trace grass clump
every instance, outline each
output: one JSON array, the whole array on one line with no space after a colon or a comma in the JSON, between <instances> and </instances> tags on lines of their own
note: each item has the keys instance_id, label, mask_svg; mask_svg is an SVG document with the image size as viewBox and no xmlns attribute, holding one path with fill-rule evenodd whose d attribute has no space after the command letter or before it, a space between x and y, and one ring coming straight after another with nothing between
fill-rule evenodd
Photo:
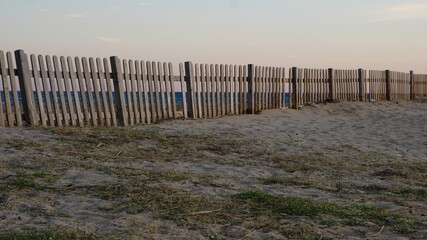
<instances>
[{"instance_id":1,"label":"grass clump","mask_svg":"<svg viewBox=\"0 0 427 240\"><path fill-rule=\"evenodd\" d=\"M17 139L14 138L6 140L6 143L12 148L19 150L24 150L28 148L32 148L39 147L43 146L43 144L37 141L31 140L21 139Z\"/></svg>"},{"instance_id":2,"label":"grass clump","mask_svg":"<svg viewBox=\"0 0 427 240\"><path fill-rule=\"evenodd\" d=\"M0 231L0 239L3 240L77 240L75 239L84 240L95 240L102 239L92 234L88 234L80 232L60 230L50 230L42 231L32 230L30 231Z\"/></svg>"},{"instance_id":3,"label":"grass clump","mask_svg":"<svg viewBox=\"0 0 427 240\"><path fill-rule=\"evenodd\" d=\"M359 204L347 205L342 205L295 197L281 196L274 196L260 191L254 190L235 195L234 198L245 201L246 206L255 213L260 214L266 214L279 216L284 215L307 216L314 216L327 215L336 217L339 219L346 225L360 224L367 221L375 222L380 225L384 225L391 226L398 231L403 233L413 232L417 230L419 226L419 222L409 217L397 214L390 213L383 209L372 206Z\"/></svg>"}]
</instances>

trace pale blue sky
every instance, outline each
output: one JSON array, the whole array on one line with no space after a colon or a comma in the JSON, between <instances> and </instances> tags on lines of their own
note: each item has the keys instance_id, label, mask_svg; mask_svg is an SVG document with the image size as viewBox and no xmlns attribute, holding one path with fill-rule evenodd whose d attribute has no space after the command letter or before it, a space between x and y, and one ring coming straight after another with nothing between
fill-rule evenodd
<instances>
[{"instance_id":1,"label":"pale blue sky","mask_svg":"<svg viewBox=\"0 0 427 240\"><path fill-rule=\"evenodd\" d=\"M293 66L323 68L329 67L342 68L389 69L403 71L414 70L421 73L427 73L427 0L207 0L0 0L0 49L6 51L24 49L27 53L95 57L108 57L114 55L130 59L178 62L189 60L200 63L253 64L289 67Z\"/></svg>"}]
</instances>

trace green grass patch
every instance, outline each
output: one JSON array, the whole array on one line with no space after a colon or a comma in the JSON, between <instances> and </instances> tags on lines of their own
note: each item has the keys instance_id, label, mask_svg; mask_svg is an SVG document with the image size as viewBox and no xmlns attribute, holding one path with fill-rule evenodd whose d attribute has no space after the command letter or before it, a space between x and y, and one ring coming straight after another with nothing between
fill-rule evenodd
<instances>
[{"instance_id":1,"label":"green grass patch","mask_svg":"<svg viewBox=\"0 0 427 240\"><path fill-rule=\"evenodd\" d=\"M54 175L42 172L34 172L36 173L26 174L18 174L12 177L9 185L13 186L18 189L32 189L41 190L49 188L47 185L50 183L54 182L58 177L57 175Z\"/></svg>"},{"instance_id":2,"label":"green grass patch","mask_svg":"<svg viewBox=\"0 0 427 240\"><path fill-rule=\"evenodd\" d=\"M3 240L78 240L76 239L83 240L97 240L102 238L92 234L86 234L81 232L53 230L41 231L31 230L33 231L0 231L0 239Z\"/></svg>"},{"instance_id":3,"label":"green grass patch","mask_svg":"<svg viewBox=\"0 0 427 240\"><path fill-rule=\"evenodd\" d=\"M40 147L44 145L43 144L37 141L33 140L19 139L13 138L11 139L7 139L6 142L10 147L19 150L24 150L28 148Z\"/></svg>"}]
</instances>

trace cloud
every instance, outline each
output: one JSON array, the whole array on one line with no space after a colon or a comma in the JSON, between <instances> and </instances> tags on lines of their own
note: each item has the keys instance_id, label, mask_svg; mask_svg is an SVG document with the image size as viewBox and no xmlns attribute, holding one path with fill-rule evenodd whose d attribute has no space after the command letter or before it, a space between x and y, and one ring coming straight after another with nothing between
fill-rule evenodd
<instances>
[{"instance_id":1,"label":"cloud","mask_svg":"<svg viewBox=\"0 0 427 240\"><path fill-rule=\"evenodd\" d=\"M120 39L110 38L98 36L96 37L99 41L100 40L105 42L116 43L120 41Z\"/></svg>"},{"instance_id":2,"label":"cloud","mask_svg":"<svg viewBox=\"0 0 427 240\"><path fill-rule=\"evenodd\" d=\"M43 9L39 9L39 11L43 12L47 12L49 10L44 8Z\"/></svg>"},{"instance_id":3,"label":"cloud","mask_svg":"<svg viewBox=\"0 0 427 240\"><path fill-rule=\"evenodd\" d=\"M148 6L152 6L154 4L151 2L142 2L137 5L141 6L145 6L144 7Z\"/></svg>"},{"instance_id":4,"label":"cloud","mask_svg":"<svg viewBox=\"0 0 427 240\"><path fill-rule=\"evenodd\" d=\"M400 20L415 19L426 18L427 16L427 4L407 4L403 5L398 5L383 9L379 10L376 14L378 15L378 18L371 19L369 22L378 22L393 21Z\"/></svg>"},{"instance_id":5,"label":"cloud","mask_svg":"<svg viewBox=\"0 0 427 240\"><path fill-rule=\"evenodd\" d=\"M85 16L82 14L68 14L63 16L66 16L64 17L71 18L82 18Z\"/></svg>"},{"instance_id":6,"label":"cloud","mask_svg":"<svg viewBox=\"0 0 427 240\"><path fill-rule=\"evenodd\" d=\"M289 56L286 57L292 59L293 59L297 57L298 56L293 55L289 55Z\"/></svg>"}]
</instances>

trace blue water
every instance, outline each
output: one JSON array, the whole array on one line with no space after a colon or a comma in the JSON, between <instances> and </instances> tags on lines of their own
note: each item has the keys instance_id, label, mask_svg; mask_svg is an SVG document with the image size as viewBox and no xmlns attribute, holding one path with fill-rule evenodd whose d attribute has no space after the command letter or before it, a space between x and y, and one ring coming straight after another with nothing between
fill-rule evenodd
<instances>
[{"instance_id":1,"label":"blue water","mask_svg":"<svg viewBox=\"0 0 427 240\"><path fill-rule=\"evenodd\" d=\"M176 92L175 95L177 105L182 105L183 103L182 92ZM140 99L140 95L138 93L135 97L132 91L129 95L133 103L135 99L138 103ZM287 107L290 103L290 93L285 93L285 104ZM1 98L2 104L5 104L5 96L4 91L0 91ZM35 104L39 104L40 101L38 97L36 92L34 90L34 94ZM83 103L83 97L81 92L78 92L78 102ZM46 93L41 91L42 98L42 102L46 104ZM22 104L22 95L20 91L18 91L18 100L19 104ZM72 103L76 103L76 97L73 91L70 95L71 95ZM10 91L10 98L11 104L15 104L15 100L13 97L12 91ZM54 103L53 96L54 92L50 91L49 92L50 99L52 104ZM87 102L89 102L89 93L84 91L84 96ZM68 96L66 92L63 93L65 102L68 104ZM92 91L92 96L94 100L94 103L97 103L96 98L96 93ZM101 103L104 103L104 100L102 96L101 92L99 92L99 98ZM109 103L111 102L107 93L105 100ZM113 91L113 102L116 103L116 97ZM60 102L60 92L56 92L57 97ZM129 100L126 92L125 97L126 104ZM156 102L156 95L154 94L153 100ZM142 102L145 103L145 99L142 95ZM151 101L150 95L148 95L148 101ZM160 104L162 101L162 99L159 99ZM210 96L212 100L212 92ZM238 95L238 97L240 103L240 98ZM221 93L219 97L222 97ZM187 104L188 102L188 96L187 98ZM245 100L248 102L248 99ZM203 95L198 96L200 97ZM172 99L172 94L171 97Z\"/></svg>"}]
</instances>

